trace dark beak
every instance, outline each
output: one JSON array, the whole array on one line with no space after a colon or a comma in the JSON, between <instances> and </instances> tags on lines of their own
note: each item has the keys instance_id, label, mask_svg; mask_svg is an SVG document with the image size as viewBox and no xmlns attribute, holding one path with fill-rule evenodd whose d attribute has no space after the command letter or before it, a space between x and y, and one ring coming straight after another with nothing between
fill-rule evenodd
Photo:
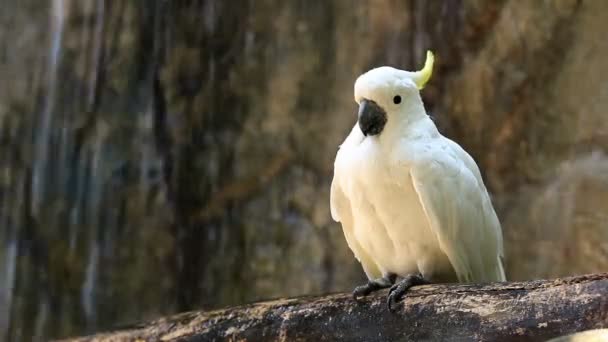
<instances>
[{"instance_id":1,"label":"dark beak","mask_svg":"<svg viewBox=\"0 0 608 342\"><path fill-rule=\"evenodd\" d=\"M386 113L382 107L381 107L375 102L371 100L364 99L359 103L358 121L359 127L365 136L371 135L370 136L376 135L381 133L387 121L387 117Z\"/></svg>"}]
</instances>

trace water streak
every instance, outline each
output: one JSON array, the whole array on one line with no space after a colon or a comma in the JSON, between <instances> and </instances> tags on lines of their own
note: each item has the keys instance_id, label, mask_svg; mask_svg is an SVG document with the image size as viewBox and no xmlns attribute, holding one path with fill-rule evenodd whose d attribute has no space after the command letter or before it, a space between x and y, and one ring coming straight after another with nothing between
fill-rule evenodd
<instances>
[{"instance_id":1,"label":"water streak","mask_svg":"<svg viewBox=\"0 0 608 342\"><path fill-rule=\"evenodd\" d=\"M3 282L0 285L0 337L3 332L8 332L8 328L10 324L10 316L12 305L13 292L15 283L15 278L17 261L18 247L18 242L14 232L12 235L8 236L8 246L6 246L6 255L4 261L2 278Z\"/></svg>"},{"instance_id":2,"label":"water streak","mask_svg":"<svg viewBox=\"0 0 608 342\"><path fill-rule=\"evenodd\" d=\"M89 109L92 109L95 104L95 100L99 75L100 64L102 55L102 48L104 28L105 6L105 0L98 0L97 4L95 20L95 25L92 42L91 64L89 68L91 75L89 81L87 98L88 102L87 104Z\"/></svg>"},{"instance_id":3,"label":"water streak","mask_svg":"<svg viewBox=\"0 0 608 342\"><path fill-rule=\"evenodd\" d=\"M47 324L49 316L49 304L46 298L39 303L39 308L36 317L35 327L34 328L33 341L45 341L46 332L45 331Z\"/></svg>"},{"instance_id":4,"label":"water streak","mask_svg":"<svg viewBox=\"0 0 608 342\"><path fill-rule=\"evenodd\" d=\"M85 314L89 325L94 323L96 320L96 305L95 296L98 274L99 252L99 247L95 236L91 241L90 252L86 270L85 281L81 293L81 299Z\"/></svg>"},{"instance_id":5,"label":"water streak","mask_svg":"<svg viewBox=\"0 0 608 342\"><path fill-rule=\"evenodd\" d=\"M47 183L45 177L47 174L47 166L49 159L49 149L51 138L51 130L52 114L54 110L56 102L56 94L59 63L61 55L61 49L63 37L65 16L64 0L53 0L52 4L51 21L51 42L48 65L47 94L41 116L41 124L35 135L36 139L35 152L32 180L32 210L34 215L39 214L39 209L45 195L45 186Z\"/></svg>"},{"instance_id":6,"label":"water streak","mask_svg":"<svg viewBox=\"0 0 608 342\"><path fill-rule=\"evenodd\" d=\"M90 164L89 193L89 198L86 223L90 230L89 237L89 246L90 250L85 279L81 292L81 299L87 320L87 325L94 327L96 323L96 289L98 285L99 244L100 220L100 214L102 190L104 183L104 176L102 170L102 151L104 144L107 127L101 125L92 149L92 159Z\"/></svg>"}]
</instances>

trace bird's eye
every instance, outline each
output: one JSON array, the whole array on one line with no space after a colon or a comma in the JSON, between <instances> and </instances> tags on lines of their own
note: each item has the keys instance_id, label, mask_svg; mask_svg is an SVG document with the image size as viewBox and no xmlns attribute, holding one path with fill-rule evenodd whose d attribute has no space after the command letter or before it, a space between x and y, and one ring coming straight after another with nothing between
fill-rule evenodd
<instances>
[{"instance_id":1,"label":"bird's eye","mask_svg":"<svg viewBox=\"0 0 608 342\"><path fill-rule=\"evenodd\" d=\"M401 96L397 95L395 96L394 96L393 100L394 104L398 104L401 103Z\"/></svg>"}]
</instances>

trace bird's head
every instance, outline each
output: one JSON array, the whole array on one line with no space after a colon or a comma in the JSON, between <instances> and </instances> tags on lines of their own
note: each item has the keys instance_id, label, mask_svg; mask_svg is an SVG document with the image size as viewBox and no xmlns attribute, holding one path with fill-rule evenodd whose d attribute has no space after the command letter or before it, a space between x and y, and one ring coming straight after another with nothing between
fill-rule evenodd
<instances>
[{"instance_id":1,"label":"bird's head","mask_svg":"<svg viewBox=\"0 0 608 342\"><path fill-rule=\"evenodd\" d=\"M358 123L361 130L366 137L381 134L388 122L406 120L408 115L413 115L412 111L423 108L419 92L431 77L434 60L432 52L428 50L425 64L422 70L414 72L401 70L386 66L373 69L363 74L356 80L354 89L355 101L359 104Z\"/></svg>"}]
</instances>

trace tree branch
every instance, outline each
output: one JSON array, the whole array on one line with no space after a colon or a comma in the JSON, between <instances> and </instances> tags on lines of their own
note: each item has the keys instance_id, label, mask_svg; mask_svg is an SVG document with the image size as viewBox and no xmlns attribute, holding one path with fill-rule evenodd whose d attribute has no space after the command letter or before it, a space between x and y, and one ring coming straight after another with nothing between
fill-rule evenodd
<instances>
[{"instance_id":1,"label":"tree branch","mask_svg":"<svg viewBox=\"0 0 608 342\"><path fill-rule=\"evenodd\" d=\"M371 295L357 303L347 294L343 294L275 300L209 312L189 312L116 331L77 339L72 341L172 340L205 341L332 341L336 340L359 341L407 341L411 340L442 341L537 341L589 329L608 327L608 273L550 280L473 285L458 284L421 286L411 289L393 314L388 311L385 302L386 291Z\"/></svg>"}]
</instances>

